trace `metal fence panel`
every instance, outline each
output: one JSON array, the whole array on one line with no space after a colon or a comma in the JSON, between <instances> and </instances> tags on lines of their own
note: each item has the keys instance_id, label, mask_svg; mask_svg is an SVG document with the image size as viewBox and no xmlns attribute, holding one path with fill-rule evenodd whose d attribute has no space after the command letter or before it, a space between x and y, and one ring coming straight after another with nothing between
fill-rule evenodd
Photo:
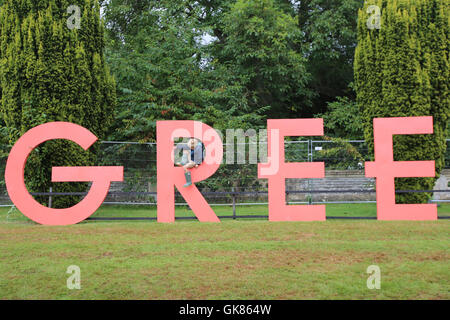
<instances>
[{"instance_id":1,"label":"metal fence panel","mask_svg":"<svg viewBox=\"0 0 450 320\"><path fill-rule=\"evenodd\" d=\"M285 141L285 153L287 162L325 162L325 167L328 174L326 179L287 179L287 190L294 191L287 194L287 201L294 203L326 203L374 202L375 198L375 193L366 191L373 190L374 184L374 179L367 179L363 176L364 162L370 160L366 143L362 140L340 141L341 142L308 139ZM100 143L97 166L124 166L124 182L112 182L110 193L104 204L156 204L156 143L147 143L104 141ZM223 164L217 173L207 181L196 184L206 194L205 198L213 205L227 205L233 203L245 205L267 202L267 181L263 179L257 179L257 164L249 163L248 154L245 156L246 164ZM0 206L7 206L11 205L4 183L4 174L0 181ZM1 147L0 168L4 171L7 156L9 149L5 146ZM446 168L450 168L450 140L447 140ZM185 201L178 194L175 201L181 206ZM245 142L245 153L249 150L250 144ZM258 146L258 155L260 148L268 147L263 144ZM238 148L234 148L235 156L238 157ZM227 193L232 191L239 193L234 195ZM440 201L447 201L446 197L441 197ZM333 177L332 172L341 172ZM356 192L343 192L352 189ZM227 145L223 148L226 152ZM320 190L324 192L314 192Z\"/></svg>"}]
</instances>

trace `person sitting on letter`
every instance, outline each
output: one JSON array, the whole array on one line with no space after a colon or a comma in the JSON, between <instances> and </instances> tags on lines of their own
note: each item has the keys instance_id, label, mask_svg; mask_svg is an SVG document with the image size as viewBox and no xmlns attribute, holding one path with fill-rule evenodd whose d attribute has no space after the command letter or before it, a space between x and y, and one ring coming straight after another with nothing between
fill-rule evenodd
<instances>
[{"instance_id":1,"label":"person sitting on letter","mask_svg":"<svg viewBox=\"0 0 450 320\"><path fill-rule=\"evenodd\" d=\"M183 149L183 156L181 162L177 162L176 165L183 167L184 171L185 171L186 183L183 187L188 187L192 185L191 173L187 169L197 168L203 161L203 147L202 143L198 140L191 137L186 144L178 144L175 149Z\"/></svg>"}]
</instances>

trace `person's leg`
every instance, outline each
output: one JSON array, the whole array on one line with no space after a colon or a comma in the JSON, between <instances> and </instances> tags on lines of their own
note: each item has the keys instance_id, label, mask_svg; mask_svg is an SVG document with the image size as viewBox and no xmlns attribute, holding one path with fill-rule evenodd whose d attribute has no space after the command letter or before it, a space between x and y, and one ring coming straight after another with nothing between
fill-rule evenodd
<instances>
[{"instance_id":1,"label":"person's leg","mask_svg":"<svg viewBox=\"0 0 450 320\"><path fill-rule=\"evenodd\" d=\"M181 167L185 165L190 161L188 160L190 156L190 151L186 150L184 150L183 153L181 161L175 164L177 166L181 166Z\"/></svg>"},{"instance_id":2,"label":"person's leg","mask_svg":"<svg viewBox=\"0 0 450 320\"><path fill-rule=\"evenodd\" d=\"M192 185L191 173L187 170L193 168L197 165L192 161L190 161L190 162L183 166L184 172L185 170L186 184L185 183L184 187L190 187L188 186Z\"/></svg>"},{"instance_id":3,"label":"person's leg","mask_svg":"<svg viewBox=\"0 0 450 320\"><path fill-rule=\"evenodd\" d=\"M191 169L195 167L196 166L195 162L191 161L189 162L183 166L185 173L188 172L188 169Z\"/></svg>"}]
</instances>

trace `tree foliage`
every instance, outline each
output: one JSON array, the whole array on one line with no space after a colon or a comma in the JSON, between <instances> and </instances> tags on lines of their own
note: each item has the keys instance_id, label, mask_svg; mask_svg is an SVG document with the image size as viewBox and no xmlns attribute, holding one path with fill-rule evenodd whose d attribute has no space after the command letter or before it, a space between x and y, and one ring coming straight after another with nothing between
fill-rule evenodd
<instances>
[{"instance_id":1,"label":"tree foliage","mask_svg":"<svg viewBox=\"0 0 450 320\"><path fill-rule=\"evenodd\" d=\"M336 138L357 139L361 139L363 136L363 129L361 117L356 102L346 97L337 97L337 100L328 104L328 113L316 115L318 117L324 119L324 125L326 134Z\"/></svg>"},{"instance_id":2,"label":"tree foliage","mask_svg":"<svg viewBox=\"0 0 450 320\"><path fill-rule=\"evenodd\" d=\"M309 86L315 95L312 110L314 114L326 112L328 103L334 102L337 97L345 97L354 100L354 93L349 86L353 79L353 62L355 49L357 42L357 13L363 4L362 0L302 0L297 2L296 11L299 22L299 28L302 34L302 50L307 58L307 70L311 75Z\"/></svg>"},{"instance_id":3,"label":"tree foliage","mask_svg":"<svg viewBox=\"0 0 450 320\"><path fill-rule=\"evenodd\" d=\"M100 138L104 138L108 128L112 124L115 101L115 83L106 66L104 59L104 27L100 17L99 6L96 0L59 1L53 0L5 0L1 8L0 17L0 68L1 112L8 132L11 145L29 129L43 123L54 121L66 121L78 124L87 128ZM51 183L51 168L55 166L92 164L95 160L95 152L85 152L73 143L58 140L44 143L31 154L26 167L26 182L30 191L39 192L47 192ZM71 5L77 5L81 10L80 29L68 29L67 22L68 17L67 8ZM54 185L54 192L85 191L85 184L59 183ZM73 198L58 198L54 203L58 206L65 206L73 204Z\"/></svg>"},{"instance_id":4,"label":"tree foliage","mask_svg":"<svg viewBox=\"0 0 450 320\"><path fill-rule=\"evenodd\" d=\"M114 139L138 139L142 141L154 141L156 120L188 119L201 120L220 129L230 127L236 124L261 122L261 115L249 115L242 84L236 81L225 66L215 64L205 52L201 39L203 34L199 20L201 7L192 7L190 1L135 1L113 0L105 8L105 14L108 30L108 60L117 79L118 87L119 109L116 125L117 130L113 134Z\"/></svg>"},{"instance_id":5,"label":"tree foliage","mask_svg":"<svg viewBox=\"0 0 450 320\"><path fill-rule=\"evenodd\" d=\"M444 164L446 130L450 115L449 84L450 79L448 40L449 34L449 0L379 0L374 2L382 10L380 30L369 30L365 24L369 17L365 9L359 12L358 35L358 45L355 56L355 76L358 106L360 106L364 127L365 136L371 150L373 150L373 117L434 116L434 135L394 136L394 159L398 161L419 160L435 160L437 178ZM398 178L396 182L396 188L404 190L432 190L436 178ZM403 203L412 202L425 202L430 195L416 193L398 195L396 200Z\"/></svg>"},{"instance_id":6,"label":"tree foliage","mask_svg":"<svg viewBox=\"0 0 450 320\"><path fill-rule=\"evenodd\" d=\"M236 75L245 88L251 111L256 111L261 107L268 107L265 115L269 118L277 117L281 118L295 115L299 116L307 114L310 110L310 101L312 93L307 87L309 76L305 68L306 60L301 53L295 50L300 44L300 34L297 21L290 15L285 13L271 0L258 0L252 1L238 0L231 8L230 12L224 17L225 25L224 32L227 38L226 43L223 47L223 54L218 57L221 62L229 66L232 73Z\"/></svg>"}]
</instances>

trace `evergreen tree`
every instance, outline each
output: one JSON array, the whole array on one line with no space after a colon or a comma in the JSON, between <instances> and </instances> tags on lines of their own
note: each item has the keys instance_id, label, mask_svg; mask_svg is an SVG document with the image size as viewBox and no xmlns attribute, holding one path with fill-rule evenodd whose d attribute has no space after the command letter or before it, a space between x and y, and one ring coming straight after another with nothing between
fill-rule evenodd
<instances>
[{"instance_id":1,"label":"evergreen tree","mask_svg":"<svg viewBox=\"0 0 450 320\"><path fill-rule=\"evenodd\" d=\"M450 115L449 84L449 52L448 48L449 38L449 0L378 0L368 4L359 12L358 31L358 45L355 55L355 75L357 99L362 115L366 140L369 144L369 149L373 151L373 117L434 116L434 135L394 136L394 157L395 161L436 160L436 177L438 177L444 165L444 158L446 147L446 130ZM396 190L432 190L436 178L396 178ZM381 10L381 29L369 29L366 24L370 16L367 12L367 5L378 5ZM402 203L427 202L431 194L411 193L397 195L397 202Z\"/></svg>"},{"instance_id":2,"label":"evergreen tree","mask_svg":"<svg viewBox=\"0 0 450 320\"><path fill-rule=\"evenodd\" d=\"M43 123L55 121L66 121L78 124L90 130L100 139L104 137L113 119L113 111L115 103L115 84L104 61L104 27L100 17L98 0L5 0L1 7L0 20L0 67L1 113L9 133L9 138L11 145L29 129ZM58 140L44 143L31 154L26 167L26 184L31 192L47 192L51 184L51 167L58 166L92 165L95 161L96 147L86 152L72 142ZM57 192L86 191L86 183L58 183L53 185L53 190ZM77 199L71 197L57 197L53 203L59 207L72 206ZM68 12L69 5L79 8L79 19L75 9Z\"/></svg>"}]
</instances>

